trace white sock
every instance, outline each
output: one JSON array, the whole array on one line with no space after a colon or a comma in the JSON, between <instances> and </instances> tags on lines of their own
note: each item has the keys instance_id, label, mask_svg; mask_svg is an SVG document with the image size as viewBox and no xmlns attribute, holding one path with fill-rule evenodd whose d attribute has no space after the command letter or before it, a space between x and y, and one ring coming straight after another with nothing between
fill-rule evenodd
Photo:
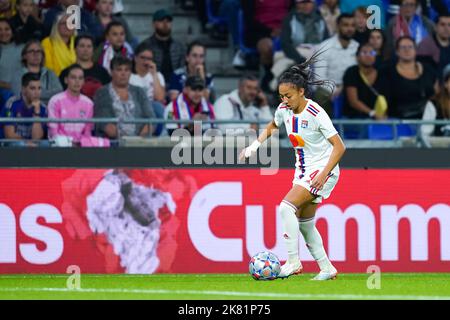
<instances>
[{"instance_id":1,"label":"white sock","mask_svg":"<svg viewBox=\"0 0 450 320\"><path fill-rule=\"evenodd\" d=\"M315 222L314 217L307 219L299 219L300 230L305 240L307 246L310 252L313 257L317 262L319 266L321 271L328 271L334 269L334 268L327 256L323 244L322 238L320 234L315 226Z\"/></svg>"},{"instance_id":2,"label":"white sock","mask_svg":"<svg viewBox=\"0 0 450 320\"><path fill-rule=\"evenodd\" d=\"M283 236L286 246L288 253L288 262L291 264L297 265L299 262L298 246L299 234L299 224L298 219L296 215L297 208L292 204L287 201L283 200L280 205L279 209L281 216L283 224L283 229L284 233Z\"/></svg>"}]
</instances>

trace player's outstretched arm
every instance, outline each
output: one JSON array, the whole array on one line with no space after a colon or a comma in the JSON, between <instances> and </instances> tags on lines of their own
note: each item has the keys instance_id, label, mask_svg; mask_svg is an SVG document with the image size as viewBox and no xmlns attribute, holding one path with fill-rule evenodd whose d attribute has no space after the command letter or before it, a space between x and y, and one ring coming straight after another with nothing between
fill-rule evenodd
<instances>
[{"instance_id":1,"label":"player's outstretched arm","mask_svg":"<svg viewBox=\"0 0 450 320\"><path fill-rule=\"evenodd\" d=\"M249 158L252 154L256 152L260 145L271 136L273 131L278 129L278 128L273 120L272 120L254 142L249 146L241 151L239 158L240 161L242 161L246 158Z\"/></svg>"}]
</instances>

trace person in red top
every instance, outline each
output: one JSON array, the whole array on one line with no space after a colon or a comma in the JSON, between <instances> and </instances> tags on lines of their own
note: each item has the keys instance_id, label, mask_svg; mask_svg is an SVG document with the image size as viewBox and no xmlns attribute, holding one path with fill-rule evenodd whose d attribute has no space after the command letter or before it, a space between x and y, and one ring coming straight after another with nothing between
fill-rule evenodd
<instances>
[{"instance_id":1,"label":"person in red top","mask_svg":"<svg viewBox=\"0 0 450 320\"><path fill-rule=\"evenodd\" d=\"M269 91L269 82L272 80L273 76L270 70L273 63L273 53L274 49L282 49L274 46L274 40L279 39L281 32L282 19L287 15L291 4L291 0L246 0L241 2L244 18L244 41L247 47L256 47L260 58L260 64L264 72L260 87L265 91Z\"/></svg>"}]
</instances>

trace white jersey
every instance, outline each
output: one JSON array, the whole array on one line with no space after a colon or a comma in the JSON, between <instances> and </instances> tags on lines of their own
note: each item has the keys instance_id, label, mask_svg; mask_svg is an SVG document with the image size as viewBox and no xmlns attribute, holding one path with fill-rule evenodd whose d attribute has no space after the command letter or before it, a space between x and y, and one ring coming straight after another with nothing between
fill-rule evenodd
<instances>
[{"instance_id":1,"label":"white jersey","mask_svg":"<svg viewBox=\"0 0 450 320\"><path fill-rule=\"evenodd\" d=\"M274 122L278 128L284 123L286 127L287 134L296 152L296 178L300 179L318 170L322 170L327 164L333 148L328 139L338 133L332 123L330 118L324 109L312 100L307 99L307 104L304 110L299 114L294 114L292 110L286 107L283 103L279 105L275 113ZM331 171L335 176L339 176L339 168L338 165Z\"/></svg>"}]
</instances>

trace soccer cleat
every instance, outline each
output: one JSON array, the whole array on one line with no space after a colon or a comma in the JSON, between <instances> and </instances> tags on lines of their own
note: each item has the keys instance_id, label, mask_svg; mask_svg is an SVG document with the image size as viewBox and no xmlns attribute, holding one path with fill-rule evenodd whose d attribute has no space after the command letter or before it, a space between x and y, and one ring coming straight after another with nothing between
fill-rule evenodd
<instances>
[{"instance_id":1,"label":"soccer cleat","mask_svg":"<svg viewBox=\"0 0 450 320\"><path fill-rule=\"evenodd\" d=\"M293 265L287 262L282 266L281 265L281 270L277 278L287 278L292 275L297 275L302 273L303 271L303 267L300 262L296 265Z\"/></svg>"},{"instance_id":2,"label":"soccer cleat","mask_svg":"<svg viewBox=\"0 0 450 320\"><path fill-rule=\"evenodd\" d=\"M334 280L337 278L337 274L338 274L337 270L334 268L328 271L322 271L312 279L311 280L315 281Z\"/></svg>"}]
</instances>

